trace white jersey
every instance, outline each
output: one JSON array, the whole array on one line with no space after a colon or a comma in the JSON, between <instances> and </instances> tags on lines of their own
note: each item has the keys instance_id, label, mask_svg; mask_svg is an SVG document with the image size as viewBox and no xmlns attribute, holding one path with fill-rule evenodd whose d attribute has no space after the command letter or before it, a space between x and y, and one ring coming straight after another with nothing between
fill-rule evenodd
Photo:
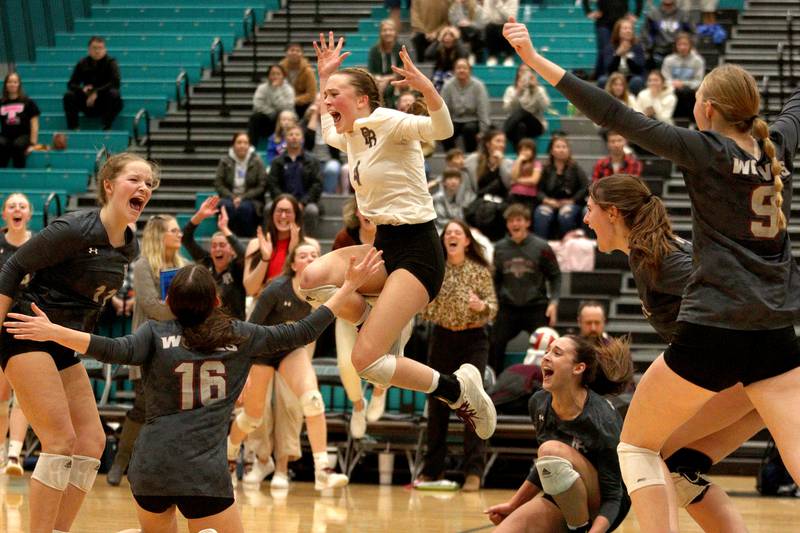
<instances>
[{"instance_id":1,"label":"white jersey","mask_svg":"<svg viewBox=\"0 0 800 533\"><path fill-rule=\"evenodd\" d=\"M324 139L327 144L347 152L351 184L355 192L360 212L373 223L394 225L423 223L437 218L424 171L424 161L420 141L442 140L452 136L453 128L448 109L444 105L438 110L430 113L430 117L412 115L388 108L378 108L367 117L355 120L352 133L336 134L332 117L326 113L321 118Z\"/></svg>"}]
</instances>

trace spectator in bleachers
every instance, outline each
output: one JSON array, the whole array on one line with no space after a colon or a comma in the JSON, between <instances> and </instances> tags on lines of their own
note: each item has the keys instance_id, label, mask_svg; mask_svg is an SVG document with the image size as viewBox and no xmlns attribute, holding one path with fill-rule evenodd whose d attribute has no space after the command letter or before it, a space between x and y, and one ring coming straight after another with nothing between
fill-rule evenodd
<instances>
[{"instance_id":1,"label":"spectator in bleachers","mask_svg":"<svg viewBox=\"0 0 800 533\"><path fill-rule=\"evenodd\" d=\"M603 67L597 81L600 87L604 87L610 74L617 72L625 76L630 90L633 94L637 94L644 87L644 81L646 62L645 52L643 47L636 37L634 30L634 22L629 18L624 18L615 22L610 41L603 50Z\"/></svg>"},{"instance_id":2,"label":"spectator in bleachers","mask_svg":"<svg viewBox=\"0 0 800 533\"><path fill-rule=\"evenodd\" d=\"M154 215L148 220L143 231L141 243L141 255L133 264L133 286L136 296L132 325L132 332L148 320L168 321L175 318L169 307L161 297L160 282L160 274L162 270L182 267L188 263L180 254L182 231L175 218L169 215ZM141 428L145 421L145 409L146 405L145 390L140 367L129 366L129 377L134 383L135 397L133 407L126 415L114 462L107 476L107 482L114 486L118 486L130 460L134 444Z\"/></svg>"},{"instance_id":3,"label":"spectator in bleachers","mask_svg":"<svg viewBox=\"0 0 800 533\"><path fill-rule=\"evenodd\" d=\"M534 216L534 232L543 239L549 239L554 232L559 239L568 232L578 227L588 191L588 181L584 171L572 157L571 147L566 137L561 135L553 135L548 147L549 159L542 170L542 178L539 183L539 195L540 205L536 208Z\"/></svg>"},{"instance_id":4,"label":"spectator in bleachers","mask_svg":"<svg viewBox=\"0 0 800 533\"><path fill-rule=\"evenodd\" d=\"M297 199L303 212L306 233L313 235L318 224L320 212L318 203L321 195L323 185L319 160L312 154L303 150L303 130L298 124L289 128L286 133L286 150L271 162L266 184L269 198L267 202L271 208L271 202L283 194L288 193Z\"/></svg>"},{"instance_id":5,"label":"spectator in bleachers","mask_svg":"<svg viewBox=\"0 0 800 533\"><path fill-rule=\"evenodd\" d=\"M388 9L389 13L390 20L393 22L396 29L399 32L402 27L401 14L401 10L402 0L384 0L384 7ZM409 6L412 0L408 0L408 4Z\"/></svg>"},{"instance_id":6,"label":"spectator in bleachers","mask_svg":"<svg viewBox=\"0 0 800 533\"><path fill-rule=\"evenodd\" d=\"M442 189L432 196L437 217L435 221L437 231L441 233L449 222L454 219L464 219L463 206L459 200L459 192L463 177L460 170L452 168L446 168L442 175Z\"/></svg>"},{"instance_id":7,"label":"spectator in bleachers","mask_svg":"<svg viewBox=\"0 0 800 533\"><path fill-rule=\"evenodd\" d=\"M421 62L425 61L425 52L431 44L437 40L440 30L444 27L448 25L448 20L449 0L447 1L422 1L412 2L410 8L410 20L412 29L415 32L412 38L412 42L416 52L416 61ZM389 2L400 0L384 0Z\"/></svg>"},{"instance_id":8,"label":"spectator in bleachers","mask_svg":"<svg viewBox=\"0 0 800 533\"><path fill-rule=\"evenodd\" d=\"M274 131L278 114L285 110L294 110L294 102L295 96L293 88L286 79L286 71L279 65L275 64L270 66L268 70L268 80L258 86L253 97L253 112L249 119L248 134L253 145L257 146L261 137L267 137Z\"/></svg>"},{"instance_id":9,"label":"spectator in bleachers","mask_svg":"<svg viewBox=\"0 0 800 533\"><path fill-rule=\"evenodd\" d=\"M636 176L640 176L642 172L642 163L638 160L634 154L627 154L625 148L627 144L627 140L619 133L612 130L606 133L606 142L608 153L606 157L598 159L593 168L592 179L593 182L618 173L630 174Z\"/></svg>"},{"instance_id":10,"label":"spectator in bleachers","mask_svg":"<svg viewBox=\"0 0 800 533\"><path fill-rule=\"evenodd\" d=\"M368 59L368 69L373 75L378 83L379 91L384 93L389 82L396 77L391 67L402 65L399 55L401 49L401 45L398 41L397 36L397 30L394 22L390 19L385 19L380 24L380 34L378 42L370 49Z\"/></svg>"},{"instance_id":11,"label":"spectator in bleachers","mask_svg":"<svg viewBox=\"0 0 800 533\"><path fill-rule=\"evenodd\" d=\"M195 262L208 268L217 284L222 304L233 317L241 320L245 319L245 296L243 281L245 248L230 229L227 211L224 207L218 209L219 197L212 196L207 198L184 227L182 243ZM210 243L210 252L199 246L194 236L197 228L204 220L217 215L217 223L218 231L212 235Z\"/></svg>"},{"instance_id":12,"label":"spectator in bleachers","mask_svg":"<svg viewBox=\"0 0 800 533\"><path fill-rule=\"evenodd\" d=\"M334 194L344 192L340 187L340 181L342 166L340 159L340 150L328 145L327 148L330 158L322 164L323 192ZM320 95L318 95L314 102L307 110L301 122L304 133L304 150L313 154L316 144L316 136L318 131L321 127L319 112L319 103Z\"/></svg>"},{"instance_id":13,"label":"spectator in bleachers","mask_svg":"<svg viewBox=\"0 0 800 533\"><path fill-rule=\"evenodd\" d=\"M596 44L597 55L595 69L596 78L604 71L603 66L603 52L611 40L612 32L617 22L624 18L632 18L641 16L642 8L642 0L636 0L636 6L635 13L629 13L629 0L597 0L595 10L590 10L590 0L582 0L583 10L587 17L595 22Z\"/></svg>"},{"instance_id":14,"label":"spectator in bleachers","mask_svg":"<svg viewBox=\"0 0 800 533\"><path fill-rule=\"evenodd\" d=\"M274 132L268 137L268 141L266 153L266 163L269 165L274 158L283 153L286 147L286 139L285 134L289 128L298 124L298 117L294 111L288 110L279 113Z\"/></svg>"},{"instance_id":15,"label":"spectator in bleachers","mask_svg":"<svg viewBox=\"0 0 800 533\"><path fill-rule=\"evenodd\" d=\"M225 208L229 216L231 229L237 236L250 237L254 236L260 220L259 216L263 208L262 201L266 184L266 169L263 162L250 142L248 135L244 132L238 132L233 137L232 144L227 154L220 159L217 167L215 179L215 189L220 199L220 206Z\"/></svg>"},{"instance_id":16,"label":"spectator in bleachers","mask_svg":"<svg viewBox=\"0 0 800 533\"><path fill-rule=\"evenodd\" d=\"M525 205L532 213L538 205L538 187L542 174L542 164L536 159L537 152L536 143L530 139L522 139L517 145L517 157L512 168L512 183L509 195L509 202Z\"/></svg>"},{"instance_id":17,"label":"spectator in bleachers","mask_svg":"<svg viewBox=\"0 0 800 533\"><path fill-rule=\"evenodd\" d=\"M471 68L465 57L456 61L454 66L455 76L446 82L441 90L441 95L450 113L454 128L454 133L452 137L441 142L446 151L455 147L457 139L461 138L466 152L473 152L477 147L477 136L490 128L491 124L489 113L489 99L488 92L484 83L471 75Z\"/></svg>"},{"instance_id":18,"label":"spectator in bleachers","mask_svg":"<svg viewBox=\"0 0 800 533\"><path fill-rule=\"evenodd\" d=\"M441 373L452 373L465 363L473 364L483 377L490 350L487 326L497 313L498 305L490 266L486 260L481 247L472 237L469 227L462 220L454 219L447 224L440 238L446 260L443 284L438 296L422 311L422 317L434 323L429 342L428 365ZM447 405L440 402L428 401L427 450L419 481L430 481L438 479L443 475L448 449L448 432L450 413ZM463 436L464 457L461 468L466 480L462 486L463 491L476 491L480 489L485 460L484 453L486 443L475 434L474 429L466 427Z\"/></svg>"},{"instance_id":19,"label":"spectator in bleachers","mask_svg":"<svg viewBox=\"0 0 800 533\"><path fill-rule=\"evenodd\" d=\"M524 63L518 67L514 84L507 87L503 97L503 109L508 115L503 127L505 133L509 141L516 146L523 138L537 138L546 130L548 125L544 114L550 105L550 100L545 88L540 84L536 74Z\"/></svg>"},{"instance_id":20,"label":"spectator in bleachers","mask_svg":"<svg viewBox=\"0 0 800 533\"><path fill-rule=\"evenodd\" d=\"M636 109L636 98L629 90L625 76L620 73L616 72L610 75L605 85L605 90L610 94L624 103L629 107Z\"/></svg>"},{"instance_id":21,"label":"spectator in bleachers","mask_svg":"<svg viewBox=\"0 0 800 533\"><path fill-rule=\"evenodd\" d=\"M334 250L342 247L364 244L373 244L377 226L368 219L362 215L357 206L356 198L354 196L347 199L342 207L342 211L344 226L336 235L332 247Z\"/></svg>"},{"instance_id":22,"label":"spectator in bleachers","mask_svg":"<svg viewBox=\"0 0 800 533\"><path fill-rule=\"evenodd\" d=\"M27 156L38 142L40 110L34 101L27 96L24 92L19 74L12 72L5 76L0 104L0 169L6 168L10 160L15 168L25 168Z\"/></svg>"},{"instance_id":23,"label":"spectator in bleachers","mask_svg":"<svg viewBox=\"0 0 800 533\"><path fill-rule=\"evenodd\" d=\"M297 199L289 194L282 194L273 200L271 208L266 209L266 227L264 231L259 225L255 238L248 243L245 254L245 270L243 283L248 296L257 296L270 280L281 274L288 254L300 243L310 242L319 249L319 244L315 239L306 237L303 227L303 212Z\"/></svg>"},{"instance_id":24,"label":"spectator in bleachers","mask_svg":"<svg viewBox=\"0 0 800 533\"><path fill-rule=\"evenodd\" d=\"M316 98L317 94L317 84L315 72L308 60L304 57L302 45L296 42L287 44L285 57L279 63L286 73L288 79L294 90L295 113L298 118L304 116L306 110Z\"/></svg>"},{"instance_id":25,"label":"spectator in bleachers","mask_svg":"<svg viewBox=\"0 0 800 533\"><path fill-rule=\"evenodd\" d=\"M499 375L503 368L507 344L522 331L531 333L541 326L555 327L561 287L561 274L555 254L547 242L530 232L531 214L527 207L519 204L512 204L504 212L508 232L507 236L495 244L494 257L494 283L499 302L499 309L494 326L494 348L490 364Z\"/></svg>"},{"instance_id":26,"label":"spectator in bleachers","mask_svg":"<svg viewBox=\"0 0 800 533\"><path fill-rule=\"evenodd\" d=\"M455 65L458 59L463 59L467 60L469 53L465 44L460 41L460 33L458 29L452 26L446 26L440 30L435 42L431 43L425 51L425 60L434 62L432 80L437 91L441 92L445 82L452 78L454 74Z\"/></svg>"},{"instance_id":27,"label":"spectator in bleachers","mask_svg":"<svg viewBox=\"0 0 800 533\"><path fill-rule=\"evenodd\" d=\"M501 63L506 66L513 66L514 62L515 52L506 39L503 37L502 32L503 25L508 21L509 17L516 17L519 6L519 0L484 0L483 5L484 15L487 22L485 29L485 40L487 44L488 54L487 65L492 66Z\"/></svg>"},{"instance_id":28,"label":"spectator in bleachers","mask_svg":"<svg viewBox=\"0 0 800 533\"><path fill-rule=\"evenodd\" d=\"M606 319L605 309L602 303L596 300L585 300L580 302L577 315L577 321L579 329L579 335L588 340L607 339L608 335L605 333Z\"/></svg>"},{"instance_id":29,"label":"spectator in bleachers","mask_svg":"<svg viewBox=\"0 0 800 533\"><path fill-rule=\"evenodd\" d=\"M672 52L676 37L679 32L693 33L693 27L690 20L689 13L678 8L674 0L662 0L659 6L654 6L649 10L641 27L641 40L647 54L648 68L653 69L659 69L665 57Z\"/></svg>"},{"instance_id":30,"label":"spectator in bleachers","mask_svg":"<svg viewBox=\"0 0 800 533\"><path fill-rule=\"evenodd\" d=\"M695 93L703 79L705 72L705 59L694 50L691 35L682 31L675 39L675 52L666 57L662 65L661 71L665 79L666 84L672 86L675 92L677 101L673 117L692 119L693 110L695 102Z\"/></svg>"},{"instance_id":31,"label":"spectator in bleachers","mask_svg":"<svg viewBox=\"0 0 800 533\"><path fill-rule=\"evenodd\" d=\"M398 98L395 105L396 109L405 113L416 115L428 115L427 107L424 101L416 91L404 91ZM427 141L420 141L422 147L423 157L427 159L434 153L436 146L436 141L431 140ZM426 175L428 172L428 166L426 161Z\"/></svg>"},{"instance_id":32,"label":"spectator in bleachers","mask_svg":"<svg viewBox=\"0 0 800 533\"><path fill-rule=\"evenodd\" d=\"M450 6L448 14L449 23L460 30L462 40L470 46L470 64L482 63L484 59L484 51L485 43L483 37L484 29L486 22L482 4L475 0L454 0Z\"/></svg>"},{"instance_id":33,"label":"spectator in bleachers","mask_svg":"<svg viewBox=\"0 0 800 533\"><path fill-rule=\"evenodd\" d=\"M514 162L505 156L506 136L501 130L491 129L483 137L479 150L467 156L464 164L468 178L463 188L464 196L465 216L471 224L492 241L502 238L506 231L503 211L508 192L511 185L511 173Z\"/></svg>"},{"instance_id":34,"label":"spectator in bleachers","mask_svg":"<svg viewBox=\"0 0 800 533\"><path fill-rule=\"evenodd\" d=\"M92 36L89 41L88 48L88 55L80 60L74 68L68 84L68 90L63 97L63 104L68 129L73 130L77 129L79 124L79 111L89 116L98 116L102 119L103 129L107 130L111 128L113 121L122 109L123 104L120 92L120 71L116 60L108 55L104 38L97 36Z\"/></svg>"},{"instance_id":35,"label":"spectator in bleachers","mask_svg":"<svg viewBox=\"0 0 800 533\"><path fill-rule=\"evenodd\" d=\"M660 70L653 70L648 74L647 83L647 88L642 90L637 96L636 108L642 113L649 117L656 119L669 124L673 124L673 115L677 101L674 89L665 83L665 79Z\"/></svg>"}]
</instances>

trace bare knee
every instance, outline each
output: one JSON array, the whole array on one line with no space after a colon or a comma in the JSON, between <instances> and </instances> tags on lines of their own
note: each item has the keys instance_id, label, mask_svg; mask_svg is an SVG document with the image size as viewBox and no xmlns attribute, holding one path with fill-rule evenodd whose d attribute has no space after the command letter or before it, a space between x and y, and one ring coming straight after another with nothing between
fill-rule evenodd
<instances>
[{"instance_id":1,"label":"bare knee","mask_svg":"<svg viewBox=\"0 0 800 533\"><path fill-rule=\"evenodd\" d=\"M73 455L78 440L74 430L71 426L67 426L58 430L46 432L41 432L40 437L43 452L52 454L69 456Z\"/></svg>"},{"instance_id":2,"label":"bare knee","mask_svg":"<svg viewBox=\"0 0 800 533\"><path fill-rule=\"evenodd\" d=\"M326 284L326 277L323 269L312 263L307 266L300 274L300 289L311 289Z\"/></svg>"},{"instance_id":3,"label":"bare knee","mask_svg":"<svg viewBox=\"0 0 800 533\"><path fill-rule=\"evenodd\" d=\"M553 440L543 442L538 448L537 455L540 456L551 456L569 459L574 454L575 450L570 446L562 442Z\"/></svg>"},{"instance_id":4,"label":"bare knee","mask_svg":"<svg viewBox=\"0 0 800 533\"><path fill-rule=\"evenodd\" d=\"M75 445L73 448L73 455L81 455L99 459L103 455L106 445L106 436L101 426L98 425L96 428L87 428L80 432L76 439Z\"/></svg>"}]
</instances>

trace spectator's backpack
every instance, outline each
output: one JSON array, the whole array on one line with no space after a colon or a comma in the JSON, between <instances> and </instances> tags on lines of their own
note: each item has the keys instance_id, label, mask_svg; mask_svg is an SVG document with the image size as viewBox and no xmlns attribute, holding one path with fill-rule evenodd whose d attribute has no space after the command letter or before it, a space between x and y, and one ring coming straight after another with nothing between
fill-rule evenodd
<instances>
[{"instance_id":1,"label":"spectator's backpack","mask_svg":"<svg viewBox=\"0 0 800 533\"><path fill-rule=\"evenodd\" d=\"M514 364L502 371L493 387L488 390L489 394L499 413L511 415L528 415L528 402L531 396L541 388L542 376L541 368L536 365Z\"/></svg>"},{"instance_id":2,"label":"spectator's backpack","mask_svg":"<svg viewBox=\"0 0 800 533\"><path fill-rule=\"evenodd\" d=\"M794 496L798 488L785 466L773 439L769 439L757 476L757 489L760 494L766 496Z\"/></svg>"}]
</instances>

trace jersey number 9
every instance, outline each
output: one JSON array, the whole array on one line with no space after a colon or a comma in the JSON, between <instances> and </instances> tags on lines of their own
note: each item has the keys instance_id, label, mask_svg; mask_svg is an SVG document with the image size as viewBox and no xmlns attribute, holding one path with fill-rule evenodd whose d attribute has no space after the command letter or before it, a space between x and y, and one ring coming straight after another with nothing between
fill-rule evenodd
<instances>
[{"instance_id":1,"label":"jersey number 9","mask_svg":"<svg viewBox=\"0 0 800 533\"><path fill-rule=\"evenodd\" d=\"M181 410L189 410L207 405L226 396L226 372L224 364L220 361L204 361L202 362L183 362L176 367L174 372L179 374L181 382Z\"/></svg>"},{"instance_id":2,"label":"jersey number 9","mask_svg":"<svg viewBox=\"0 0 800 533\"><path fill-rule=\"evenodd\" d=\"M751 197L751 210L758 219L750 221L750 230L754 237L765 239L773 239L779 232L780 211L776 205L774 200L775 194L775 189L774 185L759 185L752 190Z\"/></svg>"}]
</instances>

